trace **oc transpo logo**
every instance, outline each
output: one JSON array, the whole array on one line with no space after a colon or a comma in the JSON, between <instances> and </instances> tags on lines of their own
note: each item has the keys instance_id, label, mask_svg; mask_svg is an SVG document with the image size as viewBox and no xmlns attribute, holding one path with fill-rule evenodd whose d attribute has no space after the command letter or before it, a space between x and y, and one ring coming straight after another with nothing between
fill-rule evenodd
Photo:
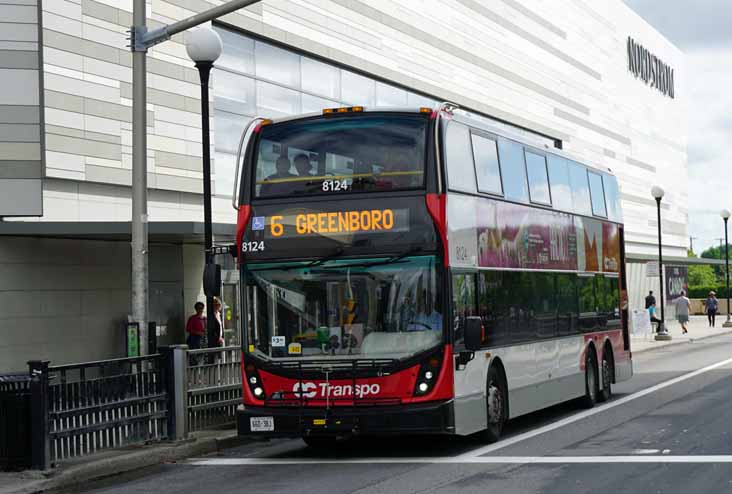
<instances>
[{"instance_id":1,"label":"oc transpo logo","mask_svg":"<svg viewBox=\"0 0 732 494\"><path fill-rule=\"evenodd\" d=\"M354 388L352 384L335 385L325 382L320 383L308 382L296 382L293 386L293 392L297 397L308 398L314 398L319 395L321 398L330 397L353 397L355 387L355 397L362 398L371 395L376 395L380 393L380 384L356 384Z\"/></svg>"}]
</instances>

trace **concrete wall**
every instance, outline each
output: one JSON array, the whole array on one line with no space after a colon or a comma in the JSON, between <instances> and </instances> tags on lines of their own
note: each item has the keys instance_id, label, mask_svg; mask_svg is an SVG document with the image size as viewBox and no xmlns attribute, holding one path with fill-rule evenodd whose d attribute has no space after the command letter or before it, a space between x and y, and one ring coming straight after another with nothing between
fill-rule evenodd
<instances>
[{"instance_id":1,"label":"concrete wall","mask_svg":"<svg viewBox=\"0 0 732 494\"><path fill-rule=\"evenodd\" d=\"M42 202L41 179L43 175L42 140L41 128L43 117L41 92L42 84L39 17L40 9L36 0L0 0L0 79L2 86L0 93L0 216L42 215Z\"/></svg>"},{"instance_id":2,"label":"concrete wall","mask_svg":"<svg viewBox=\"0 0 732 494\"><path fill-rule=\"evenodd\" d=\"M129 242L2 237L0 241L0 372L24 369L29 359L49 359L56 364L119 357L125 352L122 325L127 319L130 303L130 253ZM181 246L151 244L151 317L168 326L168 336L160 339L161 344L183 342L183 255Z\"/></svg>"}]
</instances>

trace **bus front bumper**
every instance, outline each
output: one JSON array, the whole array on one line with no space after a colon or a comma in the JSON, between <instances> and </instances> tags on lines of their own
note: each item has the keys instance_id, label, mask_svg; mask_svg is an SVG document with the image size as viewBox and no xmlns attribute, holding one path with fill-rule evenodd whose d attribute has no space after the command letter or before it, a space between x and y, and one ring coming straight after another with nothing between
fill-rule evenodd
<instances>
[{"instance_id":1,"label":"bus front bumper","mask_svg":"<svg viewBox=\"0 0 732 494\"><path fill-rule=\"evenodd\" d=\"M454 434L454 419L453 402L449 401L414 405L354 407L333 407L328 409L317 407L240 407L237 411L237 429L239 435L252 438L293 437L324 435L384 435L401 433L408 434Z\"/></svg>"}]
</instances>

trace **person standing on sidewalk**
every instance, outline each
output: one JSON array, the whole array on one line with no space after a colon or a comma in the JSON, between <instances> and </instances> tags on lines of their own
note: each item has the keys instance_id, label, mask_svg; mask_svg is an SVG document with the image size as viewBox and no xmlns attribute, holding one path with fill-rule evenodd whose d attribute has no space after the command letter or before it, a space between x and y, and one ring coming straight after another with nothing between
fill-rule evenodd
<instances>
[{"instance_id":1,"label":"person standing on sidewalk","mask_svg":"<svg viewBox=\"0 0 732 494\"><path fill-rule=\"evenodd\" d=\"M680 295L674 302L676 309L676 316L681 326L683 334L689 333L687 327L689 319L689 313L691 304L689 299L685 296L685 292L681 290Z\"/></svg>"},{"instance_id":2,"label":"person standing on sidewalk","mask_svg":"<svg viewBox=\"0 0 732 494\"><path fill-rule=\"evenodd\" d=\"M194 304L195 313L189 317L186 326L186 331L188 334L186 342L190 350L191 349L200 349L202 346L202 341L206 333L206 316L204 312L205 305L199 301Z\"/></svg>"},{"instance_id":3,"label":"person standing on sidewalk","mask_svg":"<svg viewBox=\"0 0 732 494\"><path fill-rule=\"evenodd\" d=\"M710 291L708 296L705 302L705 310L708 317L709 326L714 328L715 324L715 318L718 308L719 301L716 297L715 291Z\"/></svg>"}]
</instances>

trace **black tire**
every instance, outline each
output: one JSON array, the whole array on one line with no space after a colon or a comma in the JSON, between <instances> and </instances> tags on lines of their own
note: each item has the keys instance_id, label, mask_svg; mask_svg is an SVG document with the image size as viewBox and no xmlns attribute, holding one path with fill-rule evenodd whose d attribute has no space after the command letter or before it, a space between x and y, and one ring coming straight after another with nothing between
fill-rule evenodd
<instances>
[{"instance_id":1,"label":"black tire","mask_svg":"<svg viewBox=\"0 0 732 494\"><path fill-rule=\"evenodd\" d=\"M597 359L593 348L587 348L585 360L585 395L581 400L583 407L588 408L592 408L597 403L599 392L599 388L597 364Z\"/></svg>"},{"instance_id":2,"label":"black tire","mask_svg":"<svg viewBox=\"0 0 732 494\"><path fill-rule=\"evenodd\" d=\"M495 366L491 366L488 372L486 386L487 429L483 433L483 437L486 442L491 443L498 441L501 436L503 428L507 420L508 410L508 399L507 386L502 373L497 370Z\"/></svg>"},{"instance_id":3,"label":"black tire","mask_svg":"<svg viewBox=\"0 0 732 494\"><path fill-rule=\"evenodd\" d=\"M598 396L600 402L604 402L610 399L612 395L612 383L614 380L614 361L612 352L607 346L603 352L602 362L600 366L600 370L603 387Z\"/></svg>"}]
</instances>

